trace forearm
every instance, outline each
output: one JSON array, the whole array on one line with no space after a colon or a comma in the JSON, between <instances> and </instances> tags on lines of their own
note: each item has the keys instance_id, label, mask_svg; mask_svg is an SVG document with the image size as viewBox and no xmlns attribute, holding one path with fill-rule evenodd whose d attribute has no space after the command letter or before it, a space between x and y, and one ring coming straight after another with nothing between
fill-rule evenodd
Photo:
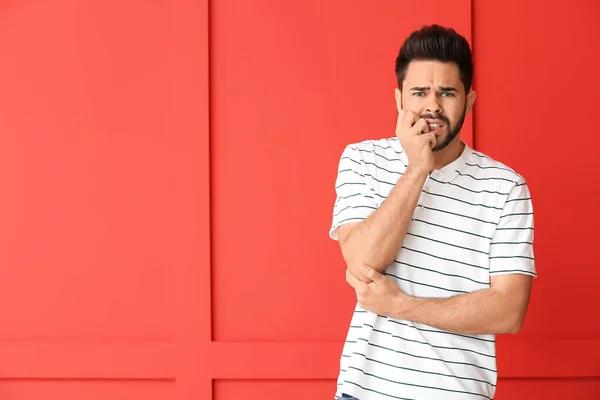
<instances>
[{"instance_id":1,"label":"forearm","mask_svg":"<svg viewBox=\"0 0 600 400\"><path fill-rule=\"evenodd\" d=\"M391 191L389 195L379 208L367 218L356 225L349 235L342 247L343 255L349 267L359 267L364 264L368 265L381 272L391 263L399 251L402 244L426 179L427 175L421 170L409 167Z\"/></svg>"},{"instance_id":2,"label":"forearm","mask_svg":"<svg viewBox=\"0 0 600 400\"><path fill-rule=\"evenodd\" d=\"M514 298L503 291L490 288L448 298L423 298L409 297L396 306L394 317L435 327L447 331L466 334L493 334L516 333L520 330L525 316L521 303L523 299Z\"/></svg>"}]
</instances>

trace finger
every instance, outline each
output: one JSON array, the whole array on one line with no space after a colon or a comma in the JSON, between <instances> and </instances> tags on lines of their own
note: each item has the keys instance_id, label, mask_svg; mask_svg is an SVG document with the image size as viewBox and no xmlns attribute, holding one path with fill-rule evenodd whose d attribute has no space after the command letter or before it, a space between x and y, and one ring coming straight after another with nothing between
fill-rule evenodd
<instances>
[{"instance_id":1,"label":"finger","mask_svg":"<svg viewBox=\"0 0 600 400\"><path fill-rule=\"evenodd\" d=\"M396 135L398 136L403 125L403 121L404 119L405 113L403 110L399 110L396 126Z\"/></svg>"},{"instance_id":2,"label":"finger","mask_svg":"<svg viewBox=\"0 0 600 400\"><path fill-rule=\"evenodd\" d=\"M373 268L366 265L365 264L362 268L363 273L369 278L377 285L381 285L385 282L386 278L385 276Z\"/></svg>"},{"instance_id":3,"label":"finger","mask_svg":"<svg viewBox=\"0 0 600 400\"><path fill-rule=\"evenodd\" d=\"M349 285L355 289L356 289L356 282L357 278L352 274L349 268L347 268L346 273L346 280Z\"/></svg>"},{"instance_id":4,"label":"finger","mask_svg":"<svg viewBox=\"0 0 600 400\"><path fill-rule=\"evenodd\" d=\"M430 132L423 134L423 141L424 139L427 143L428 141L429 146L433 149L437 143L437 138L435 134Z\"/></svg>"},{"instance_id":5,"label":"finger","mask_svg":"<svg viewBox=\"0 0 600 400\"><path fill-rule=\"evenodd\" d=\"M349 268L347 268L346 273L346 280L348 284L354 288L357 292L359 291L363 292L368 282L365 282L360 279L355 275L352 272Z\"/></svg>"},{"instance_id":6,"label":"finger","mask_svg":"<svg viewBox=\"0 0 600 400\"><path fill-rule=\"evenodd\" d=\"M365 276L363 272L361 271L360 266L353 266L348 268L349 272L353 275L354 278L359 280L360 281L365 283L369 283L373 281L372 280Z\"/></svg>"},{"instance_id":7,"label":"finger","mask_svg":"<svg viewBox=\"0 0 600 400\"><path fill-rule=\"evenodd\" d=\"M404 110L404 117L402 123L402 124L405 128L409 129L418 121L420 117L416 114L410 111L408 111Z\"/></svg>"},{"instance_id":8,"label":"finger","mask_svg":"<svg viewBox=\"0 0 600 400\"><path fill-rule=\"evenodd\" d=\"M412 129L418 134L425 133L429 132L429 126L428 122L424 119L420 118L421 119L417 120Z\"/></svg>"}]
</instances>

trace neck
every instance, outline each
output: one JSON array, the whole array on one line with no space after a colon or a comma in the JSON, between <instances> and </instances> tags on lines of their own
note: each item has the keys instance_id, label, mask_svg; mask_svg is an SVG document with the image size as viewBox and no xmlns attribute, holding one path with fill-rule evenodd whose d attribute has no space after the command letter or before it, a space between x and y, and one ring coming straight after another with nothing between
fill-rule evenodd
<instances>
[{"instance_id":1,"label":"neck","mask_svg":"<svg viewBox=\"0 0 600 400\"><path fill-rule=\"evenodd\" d=\"M460 139L458 134L445 148L441 150L434 153L434 163L433 170L438 170L449 164L459 158L462 153L464 149L465 145Z\"/></svg>"}]
</instances>

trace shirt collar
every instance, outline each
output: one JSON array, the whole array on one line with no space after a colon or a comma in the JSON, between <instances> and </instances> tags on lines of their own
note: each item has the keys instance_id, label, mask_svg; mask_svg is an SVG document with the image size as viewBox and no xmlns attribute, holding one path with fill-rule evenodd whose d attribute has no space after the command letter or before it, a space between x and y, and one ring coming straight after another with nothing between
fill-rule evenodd
<instances>
[{"instance_id":1,"label":"shirt collar","mask_svg":"<svg viewBox=\"0 0 600 400\"><path fill-rule=\"evenodd\" d=\"M433 171L430 176L437 179L440 179L447 182L451 181L457 176L462 173L466 165L466 161L467 161L472 150L470 148L465 142L461 141L464 146L463 150L459 157L450 163L438 170Z\"/></svg>"},{"instance_id":2,"label":"shirt collar","mask_svg":"<svg viewBox=\"0 0 600 400\"><path fill-rule=\"evenodd\" d=\"M465 142L461 141L464 146L463 150L460 156L455 160L438 170L433 171L430 176L436 179L448 182L452 180L461 173L462 173L466 165L466 161L468 160L472 150ZM397 150L401 151L400 158L405 166L409 165L408 158L398 139L394 138L395 140L391 143L396 144Z\"/></svg>"}]
</instances>

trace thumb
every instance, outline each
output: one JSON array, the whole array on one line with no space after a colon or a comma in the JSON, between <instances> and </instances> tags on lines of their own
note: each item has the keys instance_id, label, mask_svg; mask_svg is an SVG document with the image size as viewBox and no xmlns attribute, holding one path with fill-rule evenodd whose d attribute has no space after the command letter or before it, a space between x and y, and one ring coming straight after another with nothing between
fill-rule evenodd
<instances>
[{"instance_id":1,"label":"thumb","mask_svg":"<svg viewBox=\"0 0 600 400\"><path fill-rule=\"evenodd\" d=\"M371 267L364 264L361 268L362 272L376 284L378 285L382 283L386 279L384 275L378 272L378 271Z\"/></svg>"}]
</instances>

